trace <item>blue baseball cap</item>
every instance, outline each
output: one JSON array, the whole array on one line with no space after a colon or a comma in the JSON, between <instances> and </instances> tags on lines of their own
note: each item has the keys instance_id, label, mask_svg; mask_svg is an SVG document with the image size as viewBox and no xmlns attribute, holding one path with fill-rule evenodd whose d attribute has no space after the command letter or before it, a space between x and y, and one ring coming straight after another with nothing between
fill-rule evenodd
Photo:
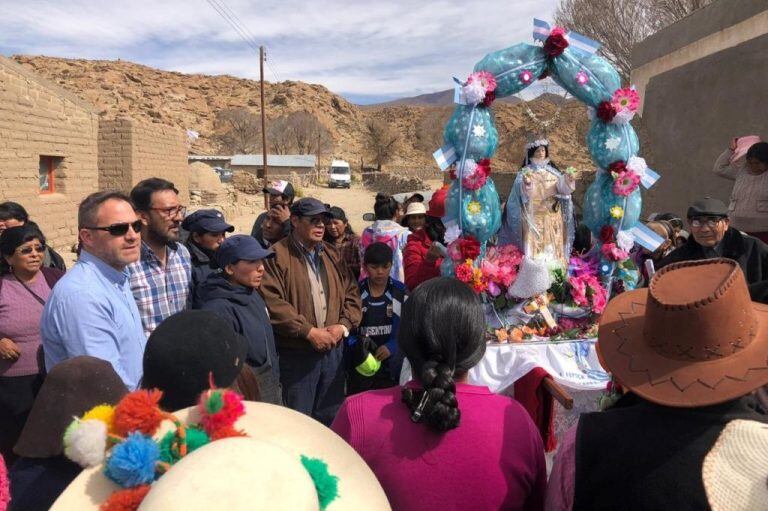
<instances>
[{"instance_id":1,"label":"blue baseball cap","mask_svg":"<svg viewBox=\"0 0 768 511\"><path fill-rule=\"evenodd\" d=\"M228 264L233 264L240 260L251 261L255 261L274 257L274 252L263 248L256 239L249 235L238 234L230 237L224 240L215 253L215 258L216 262L220 268L225 268Z\"/></svg>"},{"instance_id":2,"label":"blue baseball cap","mask_svg":"<svg viewBox=\"0 0 768 511\"><path fill-rule=\"evenodd\" d=\"M204 209L193 212L184 219L182 223L182 228L190 232L200 233L209 232L215 233L226 232L234 232L234 227L226 222L222 213L214 209Z\"/></svg>"},{"instance_id":3,"label":"blue baseball cap","mask_svg":"<svg viewBox=\"0 0 768 511\"><path fill-rule=\"evenodd\" d=\"M331 217L331 213L328 205L315 198L310 197L306 197L295 202L291 205L290 210L291 215L302 217L309 217L321 214Z\"/></svg>"}]
</instances>

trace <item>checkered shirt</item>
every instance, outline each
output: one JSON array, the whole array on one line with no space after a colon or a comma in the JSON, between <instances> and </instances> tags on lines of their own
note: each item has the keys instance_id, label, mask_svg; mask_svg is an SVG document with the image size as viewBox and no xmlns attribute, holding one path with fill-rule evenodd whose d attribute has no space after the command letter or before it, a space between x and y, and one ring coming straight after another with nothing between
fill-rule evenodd
<instances>
[{"instance_id":1,"label":"checkered shirt","mask_svg":"<svg viewBox=\"0 0 768 511\"><path fill-rule=\"evenodd\" d=\"M127 267L130 277L130 286L139 310L145 335L149 336L164 319L186 308L191 290L191 259L188 249L180 243L172 243L167 246L167 259L165 268L162 267L160 261L146 243L142 242L140 260Z\"/></svg>"}]
</instances>

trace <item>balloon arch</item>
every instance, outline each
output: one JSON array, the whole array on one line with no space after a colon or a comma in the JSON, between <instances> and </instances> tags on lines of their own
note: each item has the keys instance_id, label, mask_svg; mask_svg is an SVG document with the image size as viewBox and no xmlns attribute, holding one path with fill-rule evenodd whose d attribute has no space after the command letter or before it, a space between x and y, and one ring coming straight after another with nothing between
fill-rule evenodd
<instances>
[{"instance_id":1,"label":"balloon arch","mask_svg":"<svg viewBox=\"0 0 768 511\"><path fill-rule=\"evenodd\" d=\"M650 188L659 177L638 155L640 142L630 123L638 107L639 97L634 88L622 88L618 72L609 62L594 53L600 45L582 36L534 19L534 39L544 44L521 43L487 55L477 63L466 82L456 80L455 109L444 130L445 145L433 155L443 171L451 168L452 181L447 196L445 217L447 254L442 267L443 274L453 276L469 284L497 309L507 306L508 291L521 270L522 254L517 247L488 246L488 241L500 230L502 219L499 197L492 179L490 161L498 147L498 135L490 107L494 100L515 94L547 76L587 106L591 124L586 141L592 159L598 168L596 178L585 194L583 220L598 242L591 252L593 272L580 271L585 263L574 261L560 272L561 299L595 316L600 313L611 293L617 286L630 290L637 283L638 271L628 254L635 242L652 250L660 243L660 238L639 222L642 204L640 186Z\"/></svg>"}]
</instances>

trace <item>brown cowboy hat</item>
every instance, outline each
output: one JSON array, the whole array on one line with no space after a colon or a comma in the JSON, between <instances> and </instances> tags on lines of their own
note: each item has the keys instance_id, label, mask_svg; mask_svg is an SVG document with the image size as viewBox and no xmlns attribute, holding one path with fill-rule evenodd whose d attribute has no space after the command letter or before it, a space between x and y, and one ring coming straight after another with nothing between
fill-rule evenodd
<instances>
[{"instance_id":1,"label":"brown cowboy hat","mask_svg":"<svg viewBox=\"0 0 768 511\"><path fill-rule=\"evenodd\" d=\"M745 278L737 263L729 259L712 259L700 261L687 261L663 267L651 280L649 288L625 292L610 301L601 319L598 338L598 344L607 369L612 372L619 382L641 397L658 404L681 408L712 405L738 398L768 383L768 306L751 302Z\"/></svg>"}]
</instances>

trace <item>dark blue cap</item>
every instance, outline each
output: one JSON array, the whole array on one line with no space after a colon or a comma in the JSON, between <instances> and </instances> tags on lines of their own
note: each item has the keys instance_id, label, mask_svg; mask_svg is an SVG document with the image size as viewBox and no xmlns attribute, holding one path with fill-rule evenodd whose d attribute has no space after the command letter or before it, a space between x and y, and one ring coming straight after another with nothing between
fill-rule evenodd
<instances>
[{"instance_id":1,"label":"dark blue cap","mask_svg":"<svg viewBox=\"0 0 768 511\"><path fill-rule=\"evenodd\" d=\"M220 212L214 209L204 209L193 212L184 219L182 223L182 228L190 232L200 233L209 232L215 233L224 232L233 232L235 227L225 222L224 215Z\"/></svg>"},{"instance_id":2,"label":"dark blue cap","mask_svg":"<svg viewBox=\"0 0 768 511\"><path fill-rule=\"evenodd\" d=\"M263 248L256 239L249 235L243 235L241 234L232 236L224 240L216 252L215 257L216 262L220 268L225 268L228 264L233 264L240 260L253 261L274 257L274 252Z\"/></svg>"},{"instance_id":3,"label":"dark blue cap","mask_svg":"<svg viewBox=\"0 0 768 511\"><path fill-rule=\"evenodd\" d=\"M314 216L320 214L331 216L328 206L317 199L310 197L303 198L293 203L290 208L291 215L305 217Z\"/></svg>"}]
</instances>

